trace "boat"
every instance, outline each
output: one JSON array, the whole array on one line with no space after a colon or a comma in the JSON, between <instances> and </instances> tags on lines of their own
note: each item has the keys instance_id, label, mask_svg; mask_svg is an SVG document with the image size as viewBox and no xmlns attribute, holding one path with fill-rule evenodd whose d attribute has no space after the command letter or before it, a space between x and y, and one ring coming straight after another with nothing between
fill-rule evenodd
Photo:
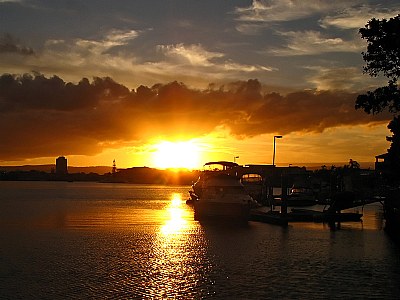
<instances>
[{"instance_id":1,"label":"boat","mask_svg":"<svg viewBox=\"0 0 400 300\"><path fill-rule=\"evenodd\" d=\"M289 206L309 206L317 204L313 189L309 187L300 186L302 187L294 186L291 189L289 194L287 200Z\"/></svg>"},{"instance_id":2,"label":"boat","mask_svg":"<svg viewBox=\"0 0 400 300\"><path fill-rule=\"evenodd\" d=\"M317 201L313 191L312 188L305 186L299 186L293 185L288 194L286 197L286 205L289 206L311 206L317 204ZM278 205L276 206L282 205L282 197L278 197L274 199L274 205Z\"/></svg>"},{"instance_id":3,"label":"boat","mask_svg":"<svg viewBox=\"0 0 400 300\"><path fill-rule=\"evenodd\" d=\"M208 170L204 170L201 174L198 181L192 186L193 191L189 191L194 208L194 216L195 220L203 220L207 219L222 220L228 219L235 221L248 221L251 207L256 204L252 197L247 193L235 170L238 164L230 162L221 161L205 163L205 167L210 167L216 165L222 166L222 168L212 168Z\"/></svg>"}]
</instances>

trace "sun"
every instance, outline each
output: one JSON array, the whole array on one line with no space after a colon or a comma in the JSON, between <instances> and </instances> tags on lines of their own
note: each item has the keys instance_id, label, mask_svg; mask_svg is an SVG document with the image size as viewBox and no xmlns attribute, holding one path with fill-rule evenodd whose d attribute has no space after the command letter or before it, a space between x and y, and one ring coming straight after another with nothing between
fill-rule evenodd
<instances>
[{"instance_id":1,"label":"sun","mask_svg":"<svg viewBox=\"0 0 400 300\"><path fill-rule=\"evenodd\" d=\"M153 163L156 168L164 169L173 168L177 168L194 169L199 168L200 164L200 160L201 154L200 147L193 141L181 141L177 142L163 141L154 146L155 150L153 154Z\"/></svg>"}]
</instances>

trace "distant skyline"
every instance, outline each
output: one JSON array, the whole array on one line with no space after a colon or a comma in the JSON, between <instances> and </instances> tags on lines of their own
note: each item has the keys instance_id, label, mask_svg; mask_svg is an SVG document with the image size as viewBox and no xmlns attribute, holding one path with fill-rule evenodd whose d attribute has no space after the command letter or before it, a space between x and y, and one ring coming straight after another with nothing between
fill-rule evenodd
<instances>
[{"instance_id":1,"label":"distant skyline","mask_svg":"<svg viewBox=\"0 0 400 300\"><path fill-rule=\"evenodd\" d=\"M278 165L318 162L325 163L347 161L351 158L360 162L374 161L374 156L385 152L389 145L385 138L390 133L386 127L391 117L388 113L372 117L354 109L356 95L386 83L384 78L371 78L362 72L363 63L361 52L367 48L357 31L372 18L388 18L396 16L400 11L399 1L99 1L0 0L0 141L0 165L44 164L53 162L57 156L64 155L72 166L112 165L113 158L121 168L136 166L163 167L198 167L210 160L236 160L241 164L272 164L273 135L284 135L277 141L276 161Z\"/></svg>"}]
</instances>

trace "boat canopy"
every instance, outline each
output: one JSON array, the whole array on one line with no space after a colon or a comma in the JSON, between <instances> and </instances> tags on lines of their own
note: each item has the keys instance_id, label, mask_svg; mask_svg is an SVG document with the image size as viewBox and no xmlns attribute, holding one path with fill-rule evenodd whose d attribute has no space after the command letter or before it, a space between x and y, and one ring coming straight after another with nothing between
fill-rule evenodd
<instances>
[{"instance_id":1,"label":"boat canopy","mask_svg":"<svg viewBox=\"0 0 400 300\"><path fill-rule=\"evenodd\" d=\"M204 166L216 165L220 165L224 167L223 168L224 170L239 166L238 164L234 162L224 161L217 161L213 162L207 162Z\"/></svg>"}]
</instances>

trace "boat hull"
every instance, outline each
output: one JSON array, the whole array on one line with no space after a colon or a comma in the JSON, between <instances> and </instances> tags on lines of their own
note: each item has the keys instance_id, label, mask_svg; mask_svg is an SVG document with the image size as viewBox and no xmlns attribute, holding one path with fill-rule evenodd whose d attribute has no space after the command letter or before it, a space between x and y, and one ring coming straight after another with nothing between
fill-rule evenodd
<instances>
[{"instance_id":1,"label":"boat hull","mask_svg":"<svg viewBox=\"0 0 400 300\"><path fill-rule=\"evenodd\" d=\"M212 219L219 220L217 219L225 220L248 221L250 214L250 207L248 204L219 202L205 201L200 200L194 202L194 216L195 220L203 220Z\"/></svg>"}]
</instances>

